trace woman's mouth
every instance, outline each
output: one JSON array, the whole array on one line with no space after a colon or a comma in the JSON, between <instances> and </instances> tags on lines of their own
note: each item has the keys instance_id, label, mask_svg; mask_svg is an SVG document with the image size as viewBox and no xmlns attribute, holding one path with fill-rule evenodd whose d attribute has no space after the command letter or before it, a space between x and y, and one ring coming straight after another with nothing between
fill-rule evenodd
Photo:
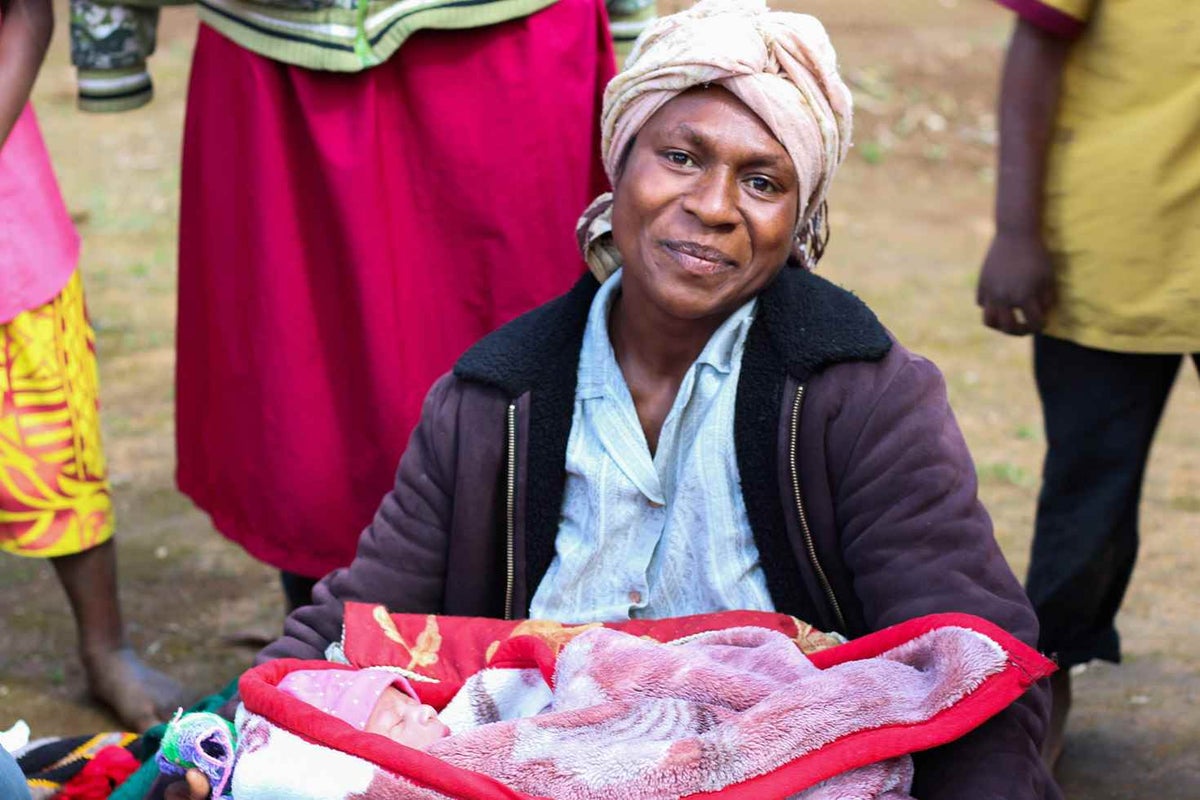
<instances>
[{"instance_id":1,"label":"woman's mouth","mask_svg":"<svg viewBox=\"0 0 1200 800\"><path fill-rule=\"evenodd\" d=\"M664 240L659 243L667 252L684 270L697 275L710 275L736 268L738 262L721 250L695 242L678 240Z\"/></svg>"}]
</instances>

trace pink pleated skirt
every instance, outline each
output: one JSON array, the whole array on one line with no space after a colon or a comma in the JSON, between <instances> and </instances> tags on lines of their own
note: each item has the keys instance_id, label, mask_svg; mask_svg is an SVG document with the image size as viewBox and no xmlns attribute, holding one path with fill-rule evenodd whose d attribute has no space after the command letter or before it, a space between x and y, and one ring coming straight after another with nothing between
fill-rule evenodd
<instances>
[{"instance_id":1,"label":"pink pleated skirt","mask_svg":"<svg viewBox=\"0 0 1200 800\"><path fill-rule=\"evenodd\" d=\"M566 290L585 269L572 234L578 214L607 185L599 157L598 122L602 90L615 69L602 0L561 0L526 18L475 30L418 32L385 64L358 74L318 72L289 66L255 55L202 26L195 51L185 129L180 240L177 387L178 486L211 516L216 528L257 558L281 569L314 577L351 562L358 536L387 492L428 388L469 345L501 324Z\"/></svg>"}]
</instances>

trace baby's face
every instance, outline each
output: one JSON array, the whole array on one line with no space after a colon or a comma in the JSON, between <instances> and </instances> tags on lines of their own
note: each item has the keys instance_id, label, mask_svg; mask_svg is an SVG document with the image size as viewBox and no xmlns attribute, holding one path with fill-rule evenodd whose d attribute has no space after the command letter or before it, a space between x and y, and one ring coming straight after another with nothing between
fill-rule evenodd
<instances>
[{"instance_id":1,"label":"baby's face","mask_svg":"<svg viewBox=\"0 0 1200 800\"><path fill-rule=\"evenodd\" d=\"M450 731L438 718L434 709L430 706L421 704L402 691L393 686L387 688L381 695L366 723L364 731L385 736L399 743L423 751L436 741L449 735Z\"/></svg>"}]
</instances>

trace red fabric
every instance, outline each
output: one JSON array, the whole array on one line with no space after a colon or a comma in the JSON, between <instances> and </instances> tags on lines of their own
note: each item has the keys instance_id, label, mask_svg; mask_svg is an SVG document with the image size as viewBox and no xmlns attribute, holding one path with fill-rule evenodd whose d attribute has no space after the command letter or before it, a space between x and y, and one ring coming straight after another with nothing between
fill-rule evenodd
<instances>
[{"instance_id":1,"label":"red fabric","mask_svg":"<svg viewBox=\"0 0 1200 800\"><path fill-rule=\"evenodd\" d=\"M114 745L101 749L88 762L81 772L64 785L55 796L56 800L106 800L115 788L121 784L142 765L127 749Z\"/></svg>"},{"instance_id":2,"label":"red fabric","mask_svg":"<svg viewBox=\"0 0 1200 800\"><path fill-rule=\"evenodd\" d=\"M1034 682L1054 672L1054 664L993 624L971 615L950 613L914 619L808 657L822 669L853 660L873 657L939 627L954 626L976 631L992 639L1007 653L1009 665L1004 671L990 677L953 706L927 720L909 725L880 727L851 734L767 774L718 791L689 796L739 800L789 796L849 769L944 744L968 733L1020 697ZM462 800L537 800L483 774L452 767L431 755L392 743L382 737L367 735L274 687L286 674L297 669L352 669L341 665L283 658L262 664L244 674L238 685L245 707L313 743L352 753L428 788ZM545 645L525 647L511 639L505 666L537 666L545 671ZM493 621L438 616L439 624L455 625L467 638ZM708 624L709 631L742 611L686 618L694 625ZM517 657L523 649L529 661L522 665ZM428 684L416 684L419 692L434 687ZM447 684L454 681L446 667ZM449 690L450 686L438 686L439 692ZM623 628L621 623L606 627ZM422 621L420 615L407 615Z\"/></svg>"},{"instance_id":3,"label":"red fabric","mask_svg":"<svg viewBox=\"0 0 1200 800\"><path fill-rule=\"evenodd\" d=\"M1081 33L1085 26L1084 22L1038 0L995 0L1000 4L1010 9L1029 22L1052 34L1066 38L1075 38Z\"/></svg>"},{"instance_id":4,"label":"red fabric","mask_svg":"<svg viewBox=\"0 0 1200 800\"><path fill-rule=\"evenodd\" d=\"M202 27L195 51L185 129L180 241L177 389L178 483L225 535L274 567L314 577L351 561L358 535L387 491L428 387L471 343L504 322L565 291L584 270L572 233L579 213L606 184L599 157L598 122L602 89L615 70L602 0L563 0L529 17L475 30L417 32L385 65L357 74L320 73L269 61Z\"/></svg>"}]
</instances>

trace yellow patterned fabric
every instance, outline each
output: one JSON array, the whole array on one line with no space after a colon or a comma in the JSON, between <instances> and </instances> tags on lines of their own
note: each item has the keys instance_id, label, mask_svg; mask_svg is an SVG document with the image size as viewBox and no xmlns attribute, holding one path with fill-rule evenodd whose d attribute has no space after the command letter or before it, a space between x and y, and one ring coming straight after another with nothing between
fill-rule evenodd
<instances>
[{"instance_id":1,"label":"yellow patterned fabric","mask_svg":"<svg viewBox=\"0 0 1200 800\"><path fill-rule=\"evenodd\" d=\"M94 333L86 317L82 283L76 271L57 298L0 325L0 550L31 557L55 557L83 552L108 540L113 535L113 516L99 427L97 370L94 352Z\"/></svg>"}]
</instances>

